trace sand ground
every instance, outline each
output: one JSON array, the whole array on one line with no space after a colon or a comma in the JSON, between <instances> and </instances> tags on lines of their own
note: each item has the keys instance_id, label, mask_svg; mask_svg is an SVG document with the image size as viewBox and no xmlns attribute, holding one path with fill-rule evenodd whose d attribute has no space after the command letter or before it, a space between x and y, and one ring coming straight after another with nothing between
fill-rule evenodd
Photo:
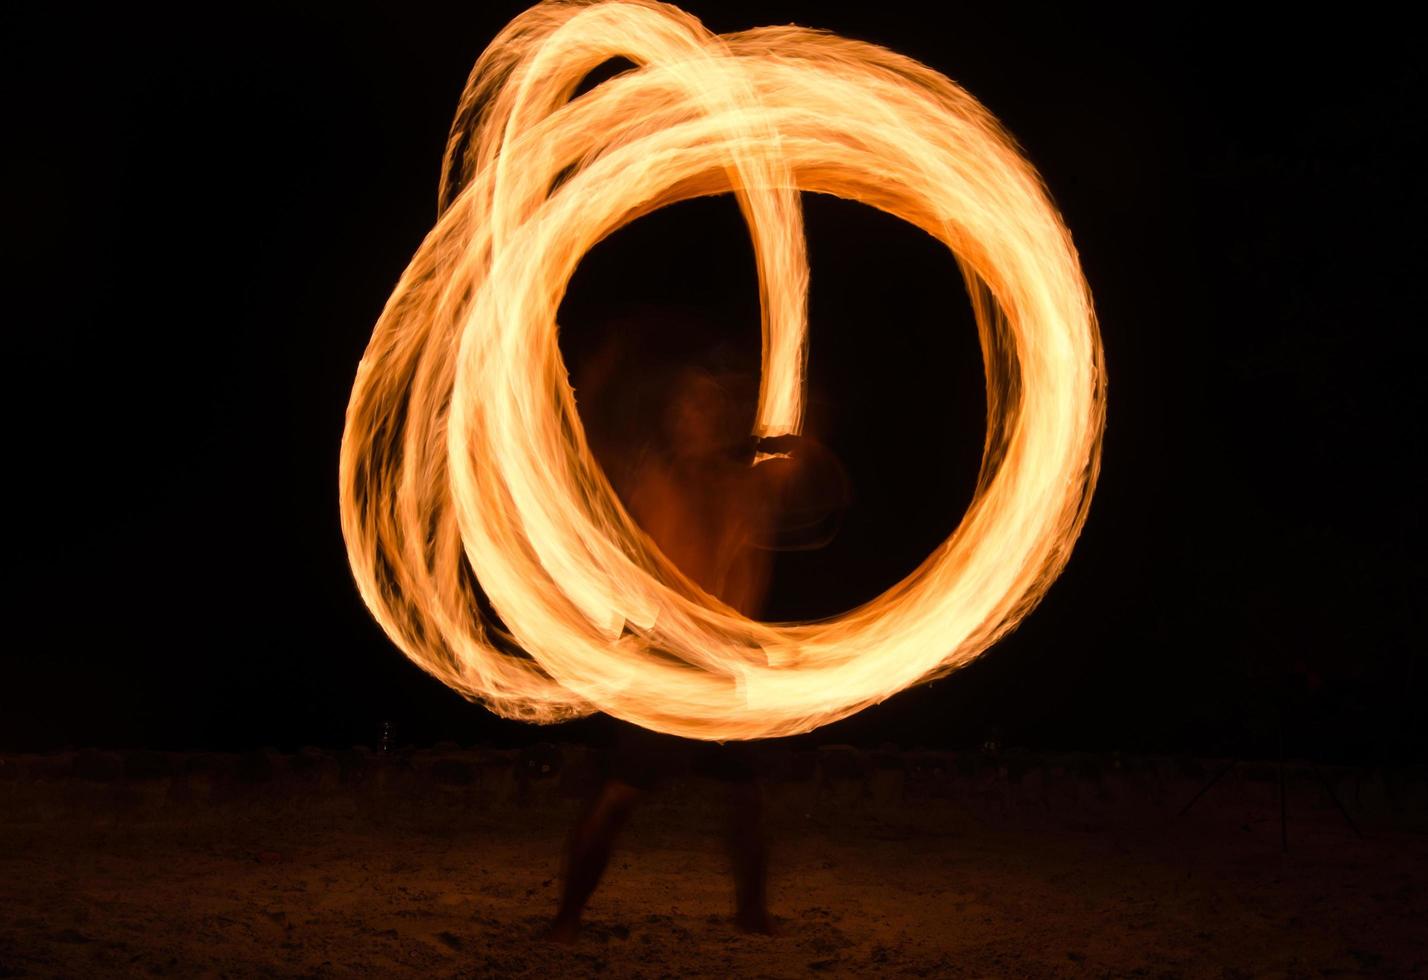
<instances>
[{"instance_id":1,"label":"sand ground","mask_svg":"<svg viewBox=\"0 0 1428 980\"><path fill-rule=\"evenodd\" d=\"M273 815L258 807L145 825L126 825L98 814L61 823L8 825L0 856L0 977L92 976L643 977L943 976L1282 977L1428 975L1428 837L1374 833L1362 841L1334 823L1297 828L1288 856L1279 852L1277 828L1158 820L1116 827L1007 821L958 809L822 819L786 814L773 821L772 899L779 935L743 936L729 922L731 888L715 809L651 804L636 812L575 948L554 947L540 939L558 888L559 846L572 815L570 808L395 818L335 812Z\"/></svg>"}]
</instances>

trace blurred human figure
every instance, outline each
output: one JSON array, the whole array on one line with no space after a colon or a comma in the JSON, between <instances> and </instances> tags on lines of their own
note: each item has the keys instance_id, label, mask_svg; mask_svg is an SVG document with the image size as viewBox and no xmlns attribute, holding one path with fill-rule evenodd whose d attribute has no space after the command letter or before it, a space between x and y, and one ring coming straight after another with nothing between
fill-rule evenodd
<instances>
[{"instance_id":1,"label":"blurred human figure","mask_svg":"<svg viewBox=\"0 0 1428 980\"><path fill-rule=\"evenodd\" d=\"M752 619L760 614L772 572L770 548L778 546L784 517L791 514L794 527L807 523L807 514L822 507L817 501L791 502L789 493L802 485L821 485L811 497L842 500L842 472L812 440L789 436L757 445L747 434L749 420L741 415L729 382L699 371L678 374L659 438L635 459L617 485L632 516L672 562L699 587ZM685 768L725 784L728 798L728 835L735 888L736 922L745 931L768 933L773 929L766 898L768 851L754 749L748 742L714 743L679 739L622 722L605 781L573 829L567 845L561 902L549 936L556 941L572 942L578 931L581 913L605 871L617 836L639 799L669 776Z\"/></svg>"}]
</instances>

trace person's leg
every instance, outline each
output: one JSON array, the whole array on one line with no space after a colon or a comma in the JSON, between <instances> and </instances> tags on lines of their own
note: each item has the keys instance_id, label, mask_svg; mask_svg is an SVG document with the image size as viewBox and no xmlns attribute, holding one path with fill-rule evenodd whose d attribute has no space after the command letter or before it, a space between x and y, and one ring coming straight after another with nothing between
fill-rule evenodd
<instances>
[{"instance_id":1,"label":"person's leg","mask_svg":"<svg viewBox=\"0 0 1428 980\"><path fill-rule=\"evenodd\" d=\"M552 941L571 942L578 933L581 913L600 880L607 865L617 836L642 792L636 787L613 777L605 782L571 832L567 849L561 902L549 934Z\"/></svg>"},{"instance_id":2,"label":"person's leg","mask_svg":"<svg viewBox=\"0 0 1428 980\"><path fill-rule=\"evenodd\" d=\"M736 900L736 923L745 931L769 934L773 931L767 904L766 886L769 849L765 833L763 795L758 779L757 746L747 741L707 746L701 768L726 785L729 805L729 841Z\"/></svg>"},{"instance_id":3,"label":"person's leg","mask_svg":"<svg viewBox=\"0 0 1428 980\"><path fill-rule=\"evenodd\" d=\"M768 934L773 932L771 917L768 912L766 886L768 862L768 846L764 830L762 790L757 781L749 780L729 783L730 822L730 844L736 896L736 922L744 931Z\"/></svg>"}]
</instances>

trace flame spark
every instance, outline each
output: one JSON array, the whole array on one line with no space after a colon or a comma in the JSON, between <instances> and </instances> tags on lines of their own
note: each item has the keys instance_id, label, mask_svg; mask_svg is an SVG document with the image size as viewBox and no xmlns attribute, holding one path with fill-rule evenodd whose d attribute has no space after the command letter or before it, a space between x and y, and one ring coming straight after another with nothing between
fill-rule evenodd
<instances>
[{"instance_id":1,"label":"flame spark","mask_svg":"<svg viewBox=\"0 0 1428 980\"><path fill-rule=\"evenodd\" d=\"M462 694L505 716L550 723L600 710L648 728L701 739L746 739L806 732L971 662L1026 615L1061 571L1084 521L1098 471L1104 415L1104 365L1091 298L1068 233L1033 169L992 116L967 91L925 66L877 46L790 26L716 36L679 9L647 0L542 3L515 18L477 61L461 99L444 159L437 220L389 298L356 374L339 459L342 527L360 595L387 634L415 663ZM900 584L855 610L817 623L767 623L749 619L685 578L631 519L589 450L557 343L556 310L578 262L601 239L647 212L694 196L734 193L749 227L758 267L763 315L763 356L756 435L796 434L802 426L808 277L799 192L832 194L890 212L946 244L972 298L987 371L988 433L977 492L958 529ZM617 56L635 66L575 98L581 79Z\"/></svg>"}]
</instances>

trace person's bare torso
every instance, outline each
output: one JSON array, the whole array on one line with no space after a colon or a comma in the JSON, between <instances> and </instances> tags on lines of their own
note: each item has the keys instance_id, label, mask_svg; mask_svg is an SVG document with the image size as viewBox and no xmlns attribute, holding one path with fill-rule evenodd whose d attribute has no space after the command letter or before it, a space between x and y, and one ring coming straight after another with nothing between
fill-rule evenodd
<instances>
[{"instance_id":1,"label":"person's bare torso","mask_svg":"<svg viewBox=\"0 0 1428 980\"><path fill-rule=\"evenodd\" d=\"M764 536L769 518L769 501L762 500L752 466L731 458L710 454L697 456L647 457L634 474L627 499L632 515L670 561L702 589L746 615L756 615L768 590L770 555L754 544Z\"/></svg>"}]
</instances>

